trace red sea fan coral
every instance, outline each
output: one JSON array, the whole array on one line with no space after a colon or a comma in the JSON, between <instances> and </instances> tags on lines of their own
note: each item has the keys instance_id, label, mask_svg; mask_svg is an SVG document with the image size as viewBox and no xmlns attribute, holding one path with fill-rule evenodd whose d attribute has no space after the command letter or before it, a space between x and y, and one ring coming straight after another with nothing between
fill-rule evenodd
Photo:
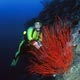
<instances>
[{"instance_id":1,"label":"red sea fan coral","mask_svg":"<svg viewBox=\"0 0 80 80\"><path fill-rule=\"evenodd\" d=\"M43 26L43 30L42 31L43 35L42 44L43 46L39 49L37 49L33 47L31 47L31 51L27 51L29 52L33 55L34 55L33 59L30 59L31 64L29 65L28 69L30 72L31 73L38 73L38 74L46 76L46 75L61 74L68 70L70 68L72 61L72 45L71 41L72 39L71 35L71 31L68 25L64 23L65 24L61 24L61 23L62 22L59 21L55 22L54 26Z\"/></svg>"}]
</instances>

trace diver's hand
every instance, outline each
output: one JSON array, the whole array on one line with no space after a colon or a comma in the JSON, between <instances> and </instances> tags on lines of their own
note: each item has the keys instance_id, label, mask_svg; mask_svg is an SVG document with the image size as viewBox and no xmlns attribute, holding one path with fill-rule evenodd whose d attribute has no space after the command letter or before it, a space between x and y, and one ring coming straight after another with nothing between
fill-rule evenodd
<instances>
[{"instance_id":1,"label":"diver's hand","mask_svg":"<svg viewBox=\"0 0 80 80\"><path fill-rule=\"evenodd\" d=\"M37 41L36 40L33 44L33 46L35 46L38 50L40 47Z\"/></svg>"}]
</instances>

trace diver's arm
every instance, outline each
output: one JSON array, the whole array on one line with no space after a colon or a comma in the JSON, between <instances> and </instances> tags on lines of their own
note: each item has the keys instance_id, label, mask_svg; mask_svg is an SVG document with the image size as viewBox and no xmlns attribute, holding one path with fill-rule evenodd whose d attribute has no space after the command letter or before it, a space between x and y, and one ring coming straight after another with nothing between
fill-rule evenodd
<instances>
[{"instance_id":1,"label":"diver's arm","mask_svg":"<svg viewBox=\"0 0 80 80\"><path fill-rule=\"evenodd\" d=\"M43 42L42 41L42 32L39 39L39 41Z\"/></svg>"}]
</instances>

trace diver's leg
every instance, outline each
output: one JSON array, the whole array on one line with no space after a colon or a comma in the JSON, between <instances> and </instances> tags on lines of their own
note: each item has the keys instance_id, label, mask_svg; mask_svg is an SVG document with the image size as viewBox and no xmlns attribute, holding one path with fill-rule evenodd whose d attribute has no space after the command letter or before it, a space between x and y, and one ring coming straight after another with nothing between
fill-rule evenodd
<instances>
[{"instance_id":1,"label":"diver's leg","mask_svg":"<svg viewBox=\"0 0 80 80\"><path fill-rule=\"evenodd\" d=\"M15 57L12 61L11 66L16 66L17 63L19 59L19 55L15 60Z\"/></svg>"},{"instance_id":2,"label":"diver's leg","mask_svg":"<svg viewBox=\"0 0 80 80\"><path fill-rule=\"evenodd\" d=\"M23 45L25 41L23 39L19 45L19 47L17 53L16 51L15 58L19 55L20 55L21 48Z\"/></svg>"},{"instance_id":3,"label":"diver's leg","mask_svg":"<svg viewBox=\"0 0 80 80\"><path fill-rule=\"evenodd\" d=\"M14 59L12 61L11 66L15 66L17 63L19 59L21 51L21 47L22 47L25 41L23 40L22 40L19 46L18 50L15 55Z\"/></svg>"}]
</instances>

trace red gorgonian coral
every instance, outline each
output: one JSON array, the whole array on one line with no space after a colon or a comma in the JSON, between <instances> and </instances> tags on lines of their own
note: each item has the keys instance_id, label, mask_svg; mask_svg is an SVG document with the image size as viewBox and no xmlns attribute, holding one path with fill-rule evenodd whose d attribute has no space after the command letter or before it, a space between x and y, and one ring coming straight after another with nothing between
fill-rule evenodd
<instances>
[{"instance_id":1,"label":"red gorgonian coral","mask_svg":"<svg viewBox=\"0 0 80 80\"><path fill-rule=\"evenodd\" d=\"M27 52L29 52L34 56L33 59L30 59L31 64L29 65L28 69L30 73L38 73L38 74L46 76L46 75L61 74L68 70L70 68L72 61L72 42L71 44L72 39L71 34L71 30L68 25L64 22L64 24L58 20L58 22L57 20L53 26L43 26L42 32L43 34L42 44L43 46L39 49L37 49L33 47L32 46L30 51Z\"/></svg>"}]
</instances>

